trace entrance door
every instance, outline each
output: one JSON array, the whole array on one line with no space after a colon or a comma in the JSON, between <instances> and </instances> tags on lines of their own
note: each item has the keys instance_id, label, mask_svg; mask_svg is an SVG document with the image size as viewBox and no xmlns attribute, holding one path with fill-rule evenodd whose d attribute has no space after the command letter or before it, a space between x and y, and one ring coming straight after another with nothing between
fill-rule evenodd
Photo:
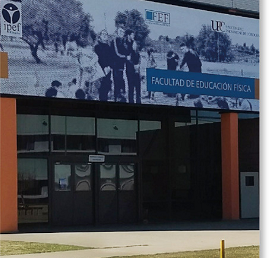
<instances>
[{"instance_id":1,"label":"entrance door","mask_svg":"<svg viewBox=\"0 0 270 258\"><path fill-rule=\"evenodd\" d=\"M72 163L63 163L55 162L54 165L54 177L52 203L52 221L54 225L84 225L93 223L93 182L92 164Z\"/></svg>"},{"instance_id":2,"label":"entrance door","mask_svg":"<svg viewBox=\"0 0 270 258\"><path fill-rule=\"evenodd\" d=\"M103 164L98 164L98 188L99 194L98 203L99 223L104 224L111 223L109 224L120 223L131 223L137 221L137 208L136 185L135 181L136 175L136 167L134 163L107 163Z\"/></svg>"}]
</instances>

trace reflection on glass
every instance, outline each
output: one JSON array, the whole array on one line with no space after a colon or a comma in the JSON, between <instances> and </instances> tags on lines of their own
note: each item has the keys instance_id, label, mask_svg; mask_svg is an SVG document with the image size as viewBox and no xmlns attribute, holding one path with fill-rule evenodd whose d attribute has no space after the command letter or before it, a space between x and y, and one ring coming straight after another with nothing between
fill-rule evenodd
<instances>
[{"instance_id":1,"label":"reflection on glass","mask_svg":"<svg viewBox=\"0 0 270 258\"><path fill-rule=\"evenodd\" d=\"M198 113L198 124L213 123L222 121L221 120L221 116L219 112L215 111L205 111L199 110Z\"/></svg>"},{"instance_id":2,"label":"reflection on glass","mask_svg":"<svg viewBox=\"0 0 270 258\"><path fill-rule=\"evenodd\" d=\"M57 164L55 166L55 178L54 176L55 191L70 191L71 189L70 183L71 175L71 165Z\"/></svg>"},{"instance_id":3,"label":"reflection on glass","mask_svg":"<svg viewBox=\"0 0 270 258\"><path fill-rule=\"evenodd\" d=\"M128 190L126 191L134 190L134 176L135 168L134 164L129 164L127 165L119 165L119 170L120 186L120 190Z\"/></svg>"},{"instance_id":4,"label":"reflection on glass","mask_svg":"<svg viewBox=\"0 0 270 258\"><path fill-rule=\"evenodd\" d=\"M65 149L65 130L66 132L65 125L65 116L51 116L51 127L52 147L52 151L64 151Z\"/></svg>"},{"instance_id":5,"label":"reflection on glass","mask_svg":"<svg viewBox=\"0 0 270 258\"><path fill-rule=\"evenodd\" d=\"M23 159L19 158L18 161L18 222L21 223L46 222L48 222L48 186L47 163L47 159Z\"/></svg>"},{"instance_id":6,"label":"reflection on glass","mask_svg":"<svg viewBox=\"0 0 270 258\"><path fill-rule=\"evenodd\" d=\"M141 120L140 123L140 131L158 130L161 129L161 121L155 121Z\"/></svg>"},{"instance_id":7,"label":"reflection on glass","mask_svg":"<svg viewBox=\"0 0 270 258\"><path fill-rule=\"evenodd\" d=\"M75 165L75 187L76 191L90 191L91 189L91 164L82 165L82 164L80 165Z\"/></svg>"},{"instance_id":8,"label":"reflection on glass","mask_svg":"<svg viewBox=\"0 0 270 258\"><path fill-rule=\"evenodd\" d=\"M135 120L108 119L98 119L97 122L98 149L99 153L114 154L131 154L135 155L137 151L136 150L136 136L138 129L138 122Z\"/></svg>"},{"instance_id":9,"label":"reflection on glass","mask_svg":"<svg viewBox=\"0 0 270 258\"><path fill-rule=\"evenodd\" d=\"M49 149L49 129L48 116L44 115L29 115L17 114L17 148L19 153L26 152L47 152Z\"/></svg>"},{"instance_id":10,"label":"reflection on glass","mask_svg":"<svg viewBox=\"0 0 270 258\"><path fill-rule=\"evenodd\" d=\"M100 170L100 190L103 191L115 191L116 189L116 165L108 164L102 164L99 166Z\"/></svg>"},{"instance_id":11,"label":"reflection on glass","mask_svg":"<svg viewBox=\"0 0 270 258\"><path fill-rule=\"evenodd\" d=\"M67 115L66 119L67 137L67 150L70 151L90 151L94 152L95 150L95 119L91 117L68 117Z\"/></svg>"},{"instance_id":12,"label":"reflection on glass","mask_svg":"<svg viewBox=\"0 0 270 258\"><path fill-rule=\"evenodd\" d=\"M58 116L51 116L51 123L52 145L52 150L55 151L66 151L64 150L75 152L84 152L86 151L91 152L95 152L95 119L91 117L80 117Z\"/></svg>"}]
</instances>

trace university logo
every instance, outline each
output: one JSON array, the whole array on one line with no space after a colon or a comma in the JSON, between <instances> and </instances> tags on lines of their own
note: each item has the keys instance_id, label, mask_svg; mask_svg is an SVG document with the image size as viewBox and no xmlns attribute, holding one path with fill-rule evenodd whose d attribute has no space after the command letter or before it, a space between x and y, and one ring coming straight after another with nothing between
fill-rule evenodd
<instances>
[{"instance_id":1,"label":"university logo","mask_svg":"<svg viewBox=\"0 0 270 258\"><path fill-rule=\"evenodd\" d=\"M2 14L4 19L7 23L14 24L18 22L20 18L20 13L17 6L13 4L10 3L5 5L4 6L2 10Z\"/></svg>"},{"instance_id":2,"label":"university logo","mask_svg":"<svg viewBox=\"0 0 270 258\"><path fill-rule=\"evenodd\" d=\"M146 22L153 24L168 26L170 26L170 13L163 12L159 11L149 10L145 10L145 18Z\"/></svg>"},{"instance_id":3,"label":"university logo","mask_svg":"<svg viewBox=\"0 0 270 258\"><path fill-rule=\"evenodd\" d=\"M226 24L224 23L226 22L218 21L211 20L211 26L212 30L219 32L220 32L224 31L222 27Z\"/></svg>"},{"instance_id":4,"label":"university logo","mask_svg":"<svg viewBox=\"0 0 270 258\"><path fill-rule=\"evenodd\" d=\"M21 11L21 3L12 3L7 1L3 1L3 3L1 6L1 35L10 36L21 37L22 35Z\"/></svg>"}]
</instances>

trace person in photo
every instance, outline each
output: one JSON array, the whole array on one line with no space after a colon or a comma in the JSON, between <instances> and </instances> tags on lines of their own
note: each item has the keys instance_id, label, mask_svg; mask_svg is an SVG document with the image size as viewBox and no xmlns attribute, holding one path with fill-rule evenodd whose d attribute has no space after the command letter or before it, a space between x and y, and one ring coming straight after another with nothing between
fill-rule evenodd
<instances>
[{"instance_id":1,"label":"person in photo","mask_svg":"<svg viewBox=\"0 0 270 258\"><path fill-rule=\"evenodd\" d=\"M171 50L169 52L168 50L167 57L167 69L170 70L175 70L173 71L177 70L177 68L179 64L179 58L178 54ZM169 97L176 97L176 94L174 93L164 93Z\"/></svg>"},{"instance_id":2,"label":"person in photo","mask_svg":"<svg viewBox=\"0 0 270 258\"><path fill-rule=\"evenodd\" d=\"M63 93L62 84L60 81L56 80L54 80L53 82L52 80L51 87L47 89L45 93L45 97L53 97L62 98L66 98L66 95Z\"/></svg>"},{"instance_id":3,"label":"person in photo","mask_svg":"<svg viewBox=\"0 0 270 258\"><path fill-rule=\"evenodd\" d=\"M140 55L139 53L137 44L135 40L135 33L132 29L127 29L125 33L125 42L127 50L126 72L128 83L128 89L129 103L134 103L134 89L136 92L136 103L140 103L141 101L141 95L140 70L139 72L140 67L139 62L140 64Z\"/></svg>"},{"instance_id":4,"label":"person in photo","mask_svg":"<svg viewBox=\"0 0 270 258\"><path fill-rule=\"evenodd\" d=\"M157 63L156 62L153 54L154 52L153 48L150 48L147 52L147 68L155 68L157 67ZM154 100L154 92L148 91L148 95L144 98L149 98L150 100Z\"/></svg>"},{"instance_id":5,"label":"person in photo","mask_svg":"<svg viewBox=\"0 0 270 258\"><path fill-rule=\"evenodd\" d=\"M127 29L125 33L125 43L127 50L126 72L128 83L128 95L129 103L134 103L134 89L136 93L136 103L141 103L141 91L140 70L140 53L139 53L137 44L135 40L135 33L132 29Z\"/></svg>"},{"instance_id":6,"label":"person in photo","mask_svg":"<svg viewBox=\"0 0 270 258\"><path fill-rule=\"evenodd\" d=\"M180 49L183 54L184 55L179 67L181 71L186 63L187 66L189 71L190 72L202 73L202 64L198 54L196 51L189 47L184 43L181 43L180 45ZM184 100L186 94L177 94L176 99L177 97L177 102L179 102L179 100ZM189 95L189 98L197 98L200 96L198 95Z\"/></svg>"},{"instance_id":7,"label":"person in photo","mask_svg":"<svg viewBox=\"0 0 270 258\"><path fill-rule=\"evenodd\" d=\"M108 99L108 94L111 89L112 84L111 77L111 73L112 61L113 55L112 50L108 43L108 33L106 30L102 30L99 35L98 37L98 41L94 48L94 50L98 57L98 62L102 69L104 73L104 77L101 78L100 84L100 88L98 89L99 93L99 100L102 101L107 101Z\"/></svg>"},{"instance_id":8,"label":"person in photo","mask_svg":"<svg viewBox=\"0 0 270 258\"><path fill-rule=\"evenodd\" d=\"M202 68L202 64L198 54L197 53L197 52L190 48L184 43L181 43L180 48L181 52L185 55L184 56L181 63L180 64L180 71L186 63L189 70L189 72L194 72L201 73L202 71L201 66Z\"/></svg>"},{"instance_id":9,"label":"person in photo","mask_svg":"<svg viewBox=\"0 0 270 258\"><path fill-rule=\"evenodd\" d=\"M123 76L123 72L124 72L127 53L127 51L124 43L124 39L125 31L123 27L119 26L117 29L117 36L113 39L111 43L111 47L113 52L113 69L114 91L114 100L120 102L126 102L125 94L126 92L125 86L125 82Z\"/></svg>"},{"instance_id":10,"label":"person in photo","mask_svg":"<svg viewBox=\"0 0 270 258\"><path fill-rule=\"evenodd\" d=\"M251 111L252 111L252 105L250 101L250 100L242 98L238 98L237 101L237 108L242 110Z\"/></svg>"}]
</instances>

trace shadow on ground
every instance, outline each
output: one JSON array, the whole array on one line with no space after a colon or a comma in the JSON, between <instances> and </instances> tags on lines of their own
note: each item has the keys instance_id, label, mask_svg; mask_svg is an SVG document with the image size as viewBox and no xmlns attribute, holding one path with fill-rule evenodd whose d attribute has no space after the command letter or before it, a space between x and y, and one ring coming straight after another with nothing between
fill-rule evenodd
<instances>
[{"instance_id":1,"label":"shadow on ground","mask_svg":"<svg viewBox=\"0 0 270 258\"><path fill-rule=\"evenodd\" d=\"M46 224L25 224L19 225L19 233L38 233L69 232L114 232L137 231L204 231L227 230L259 230L259 219L241 219L243 220L224 221L226 220L208 221L193 221L171 222L165 222L142 224L142 223L123 225L106 225L72 226L54 226Z\"/></svg>"}]
</instances>

